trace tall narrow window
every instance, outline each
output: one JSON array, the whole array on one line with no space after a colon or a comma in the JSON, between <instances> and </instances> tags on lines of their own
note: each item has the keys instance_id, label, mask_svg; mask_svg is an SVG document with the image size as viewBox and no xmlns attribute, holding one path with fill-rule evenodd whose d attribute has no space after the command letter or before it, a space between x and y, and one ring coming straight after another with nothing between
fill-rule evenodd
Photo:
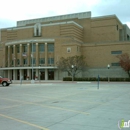
<instances>
[{"instance_id":1,"label":"tall narrow window","mask_svg":"<svg viewBox=\"0 0 130 130\"><path fill-rule=\"evenodd\" d=\"M117 26L117 31L118 29L118 24Z\"/></svg>"},{"instance_id":2,"label":"tall narrow window","mask_svg":"<svg viewBox=\"0 0 130 130\"><path fill-rule=\"evenodd\" d=\"M20 65L20 59L17 59L17 65Z\"/></svg>"},{"instance_id":3,"label":"tall narrow window","mask_svg":"<svg viewBox=\"0 0 130 130\"><path fill-rule=\"evenodd\" d=\"M49 43L48 46L48 52L54 52L54 44L53 43Z\"/></svg>"},{"instance_id":4,"label":"tall narrow window","mask_svg":"<svg viewBox=\"0 0 130 130\"><path fill-rule=\"evenodd\" d=\"M27 59L23 59L23 64L26 65L27 63Z\"/></svg>"},{"instance_id":5,"label":"tall narrow window","mask_svg":"<svg viewBox=\"0 0 130 130\"><path fill-rule=\"evenodd\" d=\"M16 47L17 49L17 53L21 52L20 51L20 48L18 44Z\"/></svg>"},{"instance_id":6,"label":"tall narrow window","mask_svg":"<svg viewBox=\"0 0 130 130\"><path fill-rule=\"evenodd\" d=\"M36 60L37 59L33 58L33 64L36 64ZM32 63L32 57L31 59L31 65Z\"/></svg>"},{"instance_id":7,"label":"tall narrow window","mask_svg":"<svg viewBox=\"0 0 130 130\"><path fill-rule=\"evenodd\" d=\"M11 46L11 49L13 55L13 46Z\"/></svg>"},{"instance_id":8,"label":"tall narrow window","mask_svg":"<svg viewBox=\"0 0 130 130\"><path fill-rule=\"evenodd\" d=\"M130 37L127 33L127 40L130 40Z\"/></svg>"},{"instance_id":9,"label":"tall narrow window","mask_svg":"<svg viewBox=\"0 0 130 130\"><path fill-rule=\"evenodd\" d=\"M23 52L27 52L27 45L23 45Z\"/></svg>"},{"instance_id":10,"label":"tall narrow window","mask_svg":"<svg viewBox=\"0 0 130 130\"><path fill-rule=\"evenodd\" d=\"M39 50L40 52L44 52L45 50L45 44L41 43L39 45Z\"/></svg>"},{"instance_id":11,"label":"tall narrow window","mask_svg":"<svg viewBox=\"0 0 130 130\"><path fill-rule=\"evenodd\" d=\"M36 44L33 44L33 52L36 52ZM31 51L32 53L32 49L31 47Z\"/></svg>"},{"instance_id":12,"label":"tall narrow window","mask_svg":"<svg viewBox=\"0 0 130 130\"><path fill-rule=\"evenodd\" d=\"M42 24L38 23L34 25L34 36L39 36L37 37L41 36L41 25Z\"/></svg>"}]
</instances>

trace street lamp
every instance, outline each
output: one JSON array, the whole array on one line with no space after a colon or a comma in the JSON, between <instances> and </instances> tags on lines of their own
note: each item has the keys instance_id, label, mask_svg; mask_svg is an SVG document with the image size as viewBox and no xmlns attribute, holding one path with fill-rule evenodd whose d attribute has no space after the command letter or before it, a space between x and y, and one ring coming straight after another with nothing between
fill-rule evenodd
<instances>
[{"instance_id":1,"label":"street lamp","mask_svg":"<svg viewBox=\"0 0 130 130\"><path fill-rule=\"evenodd\" d=\"M107 65L108 71L108 84L109 82L109 73L110 65L109 64Z\"/></svg>"},{"instance_id":2,"label":"street lamp","mask_svg":"<svg viewBox=\"0 0 130 130\"><path fill-rule=\"evenodd\" d=\"M74 76L73 78L74 74L74 65L71 66L72 70L72 82L73 80Z\"/></svg>"}]
</instances>

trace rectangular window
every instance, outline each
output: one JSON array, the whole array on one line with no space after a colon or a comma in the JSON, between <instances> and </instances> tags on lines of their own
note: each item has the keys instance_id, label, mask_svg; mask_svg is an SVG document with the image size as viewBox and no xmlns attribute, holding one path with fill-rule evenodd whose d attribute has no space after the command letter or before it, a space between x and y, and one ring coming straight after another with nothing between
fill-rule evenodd
<instances>
[{"instance_id":1,"label":"rectangular window","mask_svg":"<svg viewBox=\"0 0 130 130\"><path fill-rule=\"evenodd\" d=\"M39 61L40 66L41 64L45 64L45 58L40 58Z\"/></svg>"},{"instance_id":2,"label":"rectangular window","mask_svg":"<svg viewBox=\"0 0 130 130\"><path fill-rule=\"evenodd\" d=\"M54 64L54 58L48 58L48 64Z\"/></svg>"},{"instance_id":3,"label":"rectangular window","mask_svg":"<svg viewBox=\"0 0 130 130\"><path fill-rule=\"evenodd\" d=\"M12 65L14 65L14 61L12 59Z\"/></svg>"},{"instance_id":4,"label":"rectangular window","mask_svg":"<svg viewBox=\"0 0 130 130\"><path fill-rule=\"evenodd\" d=\"M33 52L36 52L36 44L33 44ZM31 47L31 53L32 51L32 45Z\"/></svg>"},{"instance_id":5,"label":"rectangular window","mask_svg":"<svg viewBox=\"0 0 130 130\"><path fill-rule=\"evenodd\" d=\"M37 59L33 58L33 64L36 64L36 60ZM31 65L32 63L32 57L31 59Z\"/></svg>"},{"instance_id":6,"label":"rectangular window","mask_svg":"<svg viewBox=\"0 0 130 130\"><path fill-rule=\"evenodd\" d=\"M39 50L40 52L44 52L45 50L45 44L39 44Z\"/></svg>"},{"instance_id":7,"label":"rectangular window","mask_svg":"<svg viewBox=\"0 0 130 130\"><path fill-rule=\"evenodd\" d=\"M23 63L24 65L27 64L27 59L23 59Z\"/></svg>"},{"instance_id":8,"label":"rectangular window","mask_svg":"<svg viewBox=\"0 0 130 130\"><path fill-rule=\"evenodd\" d=\"M17 49L17 53L21 52L20 51L20 48L18 44L16 47Z\"/></svg>"},{"instance_id":9,"label":"rectangular window","mask_svg":"<svg viewBox=\"0 0 130 130\"><path fill-rule=\"evenodd\" d=\"M17 65L20 65L20 61L21 60L17 59Z\"/></svg>"},{"instance_id":10,"label":"rectangular window","mask_svg":"<svg viewBox=\"0 0 130 130\"><path fill-rule=\"evenodd\" d=\"M117 26L117 31L118 29L118 24Z\"/></svg>"},{"instance_id":11,"label":"rectangular window","mask_svg":"<svg viewBox=\"0 0 130 130\"><path fill-rule=\"evenodd\" d=\"M111 51L111 54L122 54L122 51Z\"/></svg>"},{"instance_id":12,"label":"rectangular window","mask_svg":"<svg viewBox=\"0 0 130 130\"><path fill-rule=\"evenodd\" d=\"M11 49L13 55L13 46L11 46Z\"/></svg>"},{"instance_id":13,"label":"rectangular window","mask_svg":"<svg viewBox=\"0 0 130 130\"><path fill-rule=\"evenodd\" d=\"M70 53L71 51L71 47L67 47L67 53Z\"/></svg>"},{"instance_id":14,"label":"rectangular window","mask_svg":"<svg viewBox=\"0 0 130 130\"><path fill-rule=\"evenodd\" d=\"M27 45L23 45L23 52L27 52Z\"/></svg>"},{"instance_id":15,"label":"rectangular window","mask_svg":"<svg viewBox=\"0 0 130 130\"><path fill-rule=\"evenodd\" d=\"M111 66L120 66L120 65L119 61L118 63L111 63Z\"/></svg>"},{"instance_id":16,"label":"rectangular window","mask_svg":"<svg viewBox=\"0 0 130 130\"><path fill-rule=\"evenodd\" d=\"M130 37L127 33L127 40L130 40Z\"/></svg>"},{"instance_id":17,"label":"rectangular window","mask_svg":"<svg viewBox=\"0 0 130 130\"><path fill-rule=\"evenodd\" d=\"M54 44L53 43L49 43L48 46L48 52L54 52Z\"/></svg>"}]
</instances>

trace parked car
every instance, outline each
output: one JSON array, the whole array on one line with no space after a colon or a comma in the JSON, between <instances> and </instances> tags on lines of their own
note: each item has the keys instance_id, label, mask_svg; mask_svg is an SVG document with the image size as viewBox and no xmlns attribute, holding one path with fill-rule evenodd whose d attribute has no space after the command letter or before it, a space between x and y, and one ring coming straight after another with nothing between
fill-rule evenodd
<instances>
[{"instance_id":1,"label":"parked car","mask_svg":"<svg viewBox=\"0 0 130 130\"><path fill-rule=\"evenodd\" d=\"M0 84L2 84L2 86L9 86L12 82L12 80L8 78L3 78L1 75L0 77Z\"/></svg>"}]
</instances>

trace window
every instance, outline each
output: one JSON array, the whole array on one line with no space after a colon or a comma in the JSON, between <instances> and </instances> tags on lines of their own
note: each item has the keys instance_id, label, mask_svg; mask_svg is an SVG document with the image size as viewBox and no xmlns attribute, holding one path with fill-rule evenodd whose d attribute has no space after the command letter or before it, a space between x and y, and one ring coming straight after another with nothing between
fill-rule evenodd
<instances>
[{"instance_id":1,"label":"window","mask_svg":"<svg viewBox=\"0 0 130 130\"><path fill-rule=\"evenodd\" d=\"M45 50L45 44L39 44L39 50L40 52L44 52Z\"/></svg>"},{"instance_id":2,"label":"window","mask_svg":"<svg viewBox=\"0 0 130 130\"><path fill-rule=\"evenodd\" d=\"M33 52L36 52L36 44L33 44ZM32 53L32 49L31 47L31 51Z\"/></svg>"},{"instance_id":3,"label":"window","mask_svg":"<svg viewBox=\"0 0 130 130\"><path fill-rule=\"evenodd\" d=\"M39 61L40 66L41 64L45 64L45 58L40 58Z\"/></svg>"},{"instance_id":4,"label":"window","mask_svg":"<svg viewBox=\"0 0 130 130\"><path fill-rule=\"evenodd\" d=\"M48 64L54 64L54 58L48 58Z\"/></svg>"},{"instance_id":5,"label":"window","mask_svg":"<svg viewBox=\"0 0 130 130\"><path fill-rule=\"evenodd\" d=\"M27 64L27 59L23 59L23 63L24 65Z\"/></svg>"},{"instance_id":6,"label":"window","mask_svg":"<svg viewBox=\"0 0 130 130\"><path fill-rule=\"evenodd\" d=\"M71 52L71 48L69 47L67 47L67 53L70 53Z\"/></svg>"},{"instance_id":7,"label":"window","mask_svg":"<svg viewBox=\"0 0 130 130\"><path fill-rule=\"evenodd\" d=\"M23 52L27 52L27 45L23 45Z\"/></svg>"},{"instance_id":8,"label":"window","mask_svg":"<svg viewBox=\"0 0 130 130\"><path fill-rule=\"evenodd\" d=\"M111 66L120 66L120 65L119 61L118 63L111 63Z\"/></svg>"},{"instance_id":9,"label":"window","mask_svg":"<svg viewBox=\"0 0 130 130\"><path fill-rule=\"evenodd\" d=\"M21 60L17 59L17 65L20 65L20 61Z\"/></svg>"},{"instance_id":10,"label":"window","mask_svg":"<svg viewBox=\"0 0 130 130\"><path fill-rule=\"evenodd\" d=\"M127 33L127 40L130 40L130 37Z\"/></svg>"},{"instance_id":11,"label":"window","mask_svg":"<svg viewBox=\"0 0 130 130\"><path fill-rule=\"evenodd\" d=\"M48 44L48 52L54 52L54 45L55 44L52 43Z\"/></svg>"},{"instance_id":12,"label":"window","mask_svg":"<svg viewBox=\"0 0 130 130\"><path fill-rule=\"evenodd\" d=\"M11 46L11 49L13 55L13 46Z\"/></svg>"},{"instance_id":13,"label":"window","mask_svg":"<svg viewBox=\"0 0 130 130\"><path fill-rule=\"evenodd\" d=\"M14 65L14 61L12 59L12 65Z\"/></svg>"},{"instance_id":14,"label":"window","mask_svg":"<svg viewBox=\"0 0 130 130\"><path fill-rule=\"evenodd\" d=\"M18 44L16 47L17 49L17 53L21 52L20 51L20 48Z\"/></svg>"},{"instance_id":15,"label":"window","mask_svg":"<svg viewBox=\"0 0 130 130\"><path fill-rule=\"evenodd\" d=\"M111 51L111 54L122 54L122 51Z\"/></svg>"},{"instance_id":16,"label":"window","mask_svg":"<svg viewBox=\"0 0 130 130\"><path fill-rule=\"evenodd\" d=\"M80 46L77 46L77 52L80 52Z\"/></svg>"},{"instance_id":17,"label":"window","mask_svg":"<svg viewBox=\"0 0 130 130\"><path fill-rule=\"evenodd\" d=\"M34 25L34 36L37 37L41 36L41 25L42 24L38 23Z\"/></svg>"},{"instance_id":18,"label":"window","mask_svg":"<svg viewBox=\"0 0 130 130\"><path fill-rule=\"evenodd\" d=\"M37 59L33 58L33 64L36 64L36 60ZM31 65L32 63L32 57L31 59Z\"/></svg>"},{"instance_id":19,"label":"window","mask_svg":"<svg viewBox=\"0 0 130 130\"><path fill-rule=\"evenodd\" d=\"M118 25L116 26L117 28L118 31Z\"/></svg>"}]
</instances>

